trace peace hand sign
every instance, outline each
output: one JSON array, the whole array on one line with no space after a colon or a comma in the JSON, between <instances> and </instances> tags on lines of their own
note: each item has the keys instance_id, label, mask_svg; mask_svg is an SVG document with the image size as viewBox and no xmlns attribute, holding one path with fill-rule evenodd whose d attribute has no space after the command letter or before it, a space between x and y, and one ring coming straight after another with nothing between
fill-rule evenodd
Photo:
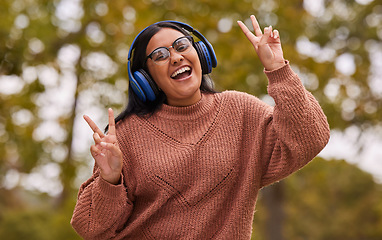
<instances>
[{"instance_id":1,"label":"peace hand sign","mask_svg":"<svg viewBox=\"0 0 382 240\"><path fill-rule=\"evenodd\" d=\"M122 153L118 145L116 136L115 123L114 117L113 110L109 108L108 110L109 120L109 132L105 135L91 119L87 115L83 115L85 120L94 132L93 137L95 144L91 146L90 150L93 157L96 163L100 169L100 174L103 179L112 184L119 184L122 168Z\"/></svg>"},{"instance_id":2,"label":"peace hand sign","mask_svg":"<svg viewBox=\"0 0 382 240\"><path fill-rule=\"evenodd\" d=\"M270 71L275 70L285 65L285 61L283 57L283 53L280 39L278 30L273 30L272 26L264 28L264 34L263 34L255 16L251 15L251 19L254 30L254 34L249 30L243 22L239 21L238 20L238 24L250 42L252 43L259 58L266 70Z\"/></svg>"}]
</instances>

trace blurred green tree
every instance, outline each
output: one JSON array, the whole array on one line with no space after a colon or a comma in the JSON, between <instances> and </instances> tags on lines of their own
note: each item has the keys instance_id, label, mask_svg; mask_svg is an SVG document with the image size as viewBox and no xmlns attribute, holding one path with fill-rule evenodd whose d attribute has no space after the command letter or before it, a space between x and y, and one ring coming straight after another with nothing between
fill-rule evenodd
<instances>
[{"instance_id":1,"label":"blurred green tree","mask_svg":"<svg viewBox=\"0 0 382 240\"><path fill-rule=\"evenodd\" d=\"M237 1L197 0L192 1L158 0L128 1L85 0L2 0L0 4L1 19L0 24L0 138L0 190L0 211L10 206L29 208L31 199L17 193L23 189L32 194L47 194L47 198L39 199L55 209L67 209L73 206L79 184L90 175L92 163L88 149L91 140L90 133L82 123L81 115L86 112L99 122L106 124L106 107L113 107L116 111L121 110L126 102L127 87L126 58L130 43L139 31L153 22L170 19L187 22L204 34L214 46L218 60L218 67L211 73L219 90L234 89L251 93L272 104L272 100L267 94L267 80L250 44L236 25L235 20L243 20L249 25L248 18L251 13L256 15L262 27L273 25L280 31L285 55L301 78L307 89L312 91L323 107L328 117L332 129L344 130L352 125L363 130L380 128L382 91L380 65L382 54L382 6L378 1L368 0L348 1L344 0L322 1L306 0L270 1L252 0ZM287 193L285 187L269 188L270 196L283 196ZM18 217L24 219L33 213L19 213ZM285 220L290 213L285 209ZM6 216L1 212L2 219Z\"/></svg>"}]
</instances>

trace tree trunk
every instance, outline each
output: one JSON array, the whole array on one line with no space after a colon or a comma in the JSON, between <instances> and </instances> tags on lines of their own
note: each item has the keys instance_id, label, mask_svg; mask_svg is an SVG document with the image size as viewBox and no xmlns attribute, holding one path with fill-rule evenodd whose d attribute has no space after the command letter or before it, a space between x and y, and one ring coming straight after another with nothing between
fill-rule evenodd
<instances>
[{"instance_id":1,"label":"tree trunk","mask_svg":"<svg viewBox=\"0 0 382 240\"><path fill-rule=\"evenodd\" d=\"M62 186L63 184L63 189L60 195L56 199L55 204L56 208L60 208L64 206L69 197L73 195L73 190L72 183L76 176L76 168L75 164L73 160L73 139L74 133L73 133L77 107L79 91L80 80L78 76L77 81L77 85L75 91L74 97L74 101L71 114L68 119L66 124L67 128L68 136L65 143L68 149L67 157L61 164L61 175L60 175Z\"/></svg>"},{"instance_id":2,"label":"tree trunk","mask_svg":"<svg viewBox=\"0 0 382 240\"><path fill-rule=\"evenodd\" d=\"M278 183L267 187L262 190L263 191L264 205L266 209L267 213L266 224L265 235L267 240L281 240L285 239L283 233L283 227L285 216L283 205L284 201L284 185L282 181Z\"/></svg>"}]
</instances>

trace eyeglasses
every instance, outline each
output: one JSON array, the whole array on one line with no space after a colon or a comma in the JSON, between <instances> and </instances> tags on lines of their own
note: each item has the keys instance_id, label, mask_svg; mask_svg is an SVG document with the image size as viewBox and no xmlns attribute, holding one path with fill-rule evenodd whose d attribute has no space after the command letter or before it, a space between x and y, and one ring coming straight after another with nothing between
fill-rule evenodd
<instances>
[{"instance_id":1,"label":"eyeglasses","mask_svg":"<svg viewBox=\"0 0 382 240\"><path fill-rule=\"evenodd\" d=\"M191 50L192 46L193 40L192 36L184 36L175 40L172 45L168 48L166 47L161 47L157 48L149 54L146 58L145 62L146 62L148 58L151 58L155 64L161 65L166 63L169 61L170 57L170 48L172 48L177 52L182 54L186 54L187 53Z\"/></svg>"}]
</instances>

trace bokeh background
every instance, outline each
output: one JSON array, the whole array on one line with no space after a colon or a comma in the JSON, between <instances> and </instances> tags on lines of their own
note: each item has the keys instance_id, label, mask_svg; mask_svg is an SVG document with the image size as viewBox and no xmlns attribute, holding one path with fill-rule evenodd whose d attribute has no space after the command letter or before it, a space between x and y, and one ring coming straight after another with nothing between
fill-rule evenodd
<instances>
[{"instance_id":1,"label":"bokeh background","mask_svg":"<svg viewBox=\"0 0 382 240\"><path fill-rule=\"evenodd\" d=\"M249 15L255 14L262 28L271 25L280 31L285 57L301 78L306 88L314 94L324 109L331 127L331 138L329 144L315 160L302 170L282 181L262 190L259 197L253 225L253 239L260 240L306 239L325 240L382 239L382 2L375 0L185 0L145 0L139 1L105 0L1 0L0 7L0 239L54 239L58 240L79 239L69 224L79 185L91 175L93 161L89 153L92 132L82 119L83 114L89 115L101 126L107 125L107 108L112 107L117 113L126 106L128 85L126 66L128 50L132 41L138 32L148 25L161 20L176 20L186 22L200 31L214 45L219 65L211 74L218 90L232 89L252 93L271 105L273 101L267 93L267 79L252 47L235 22L240 19L250 26Z\"/></svg>"}]
</instances>

